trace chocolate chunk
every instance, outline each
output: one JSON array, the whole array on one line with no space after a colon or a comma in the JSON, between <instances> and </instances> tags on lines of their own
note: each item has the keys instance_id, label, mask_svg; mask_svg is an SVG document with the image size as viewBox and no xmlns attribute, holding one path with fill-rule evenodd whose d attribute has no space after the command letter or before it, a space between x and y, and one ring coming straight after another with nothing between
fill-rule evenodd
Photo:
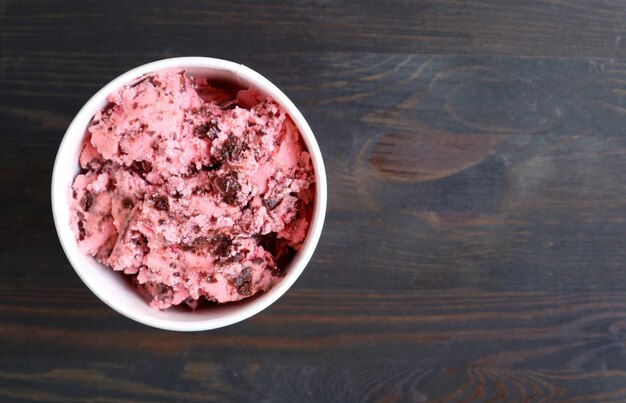
<instances>
[{"instance_id":1,"label":"chocolate chunk","mask_svg":"<svg viewBox=\"0 0 626 403\"><path fill-rule=\"evenodd\" d=\"M91 193L90 192L86 192L82 198L80 202L80 204L82 208L85 212L88 212L92 205L93 201L93 197Z\"/></svg>"},{"instance_id":2,"label":"chocolate chunk","mask_svg":"<svg viewBox=\"0 0 626 403\"><path fill-rule=\"evenodd\" d=\"M175 192L171 197L176 200L180 200L182 198L182 194L178 191L175 191Z\"/></svg>"},{"instance_id":3,"label":"chocolate chunk","mask_svg":"<svg viewBox=\"0 0 626 403\"><path fill-rule=\"evenodd\" d=\"M216 283L217 281L217 280L213 274L212 274L207 277L207 281L210 283Z\"/></svg>"},{"instance_id":4,"label":"chocolate chunk","mask_svg":"<svg viewBox=\"0 0 626 403\"><path fill-rule=\"evenodd\" d=\"M183 244L182 248L187 251L191 250L195 253L211 253L218 258L225 258L229 257L232 243L232 239L225 234L218 234L212 237L201 236L195 239L189 244Z\"/></svg>"},{"instance_id":5,"label":"chocolate chunk","mask_svg":"<svg viewBox=\"0 0 626 403\"><path fill-rule=\"evenodd\" d=\"M224 263L229 264L239 262L242 260L241 254L237 253L233 255L228 257L224 262Z\"/></svg>"},{"instance_id":6,"label":"chocolate chunk","mask_svg":"<svg viewBox=\"0 0 626 403\"><path fill-rule=\"evenodd\" d=\"M84 226L84 220L80 219L78 222L79 237L79 241L83 241L84 240L86 236L86 232Z\"/></svg>"},{"instance_id":7,"label":"chocolate chunk","mask_svg":"<svg viewBox=\"0 0 626 403\"><path fill-rule=\"evenodd\" d=\"M109 102L102 110L102 112L101 112L103 116L107 116L111 114L113 109L116 105L115 103L111 102ZM111 129L110 127L109 129Z\"/></svg>"},{"instance_id":8,"label":"chocolate chunk","mask_svg":"<svg viewBox=\"0 0 626 403\"><path fill-rule=\"evenodd\" d=\"M212 250L214 254L220 257L228 257L230 252L230 248L232 244L232 240L228 236L224 234L218 234L211 239Z\"/></svg>"},{"instance_id":9,"label":"chocolate chunk","mask_svg":"<svg viewBox=\"0 0 626 403\"><path fill-rule=\"evenodd\" d=\"M263 136L267 135L268 134L264 131L259 129L257 132L258 135Z\"/></svg>"},{"instance_id":10,"label":"chocolate chunk","mask_svg":"<svg viewBox=\"0 0 626 403\"><path fill-rule=\"evenodd\" d=\"M153 195L151 198L152 202L153 201L155 209L159 210L160 211L168 211L169 209L169 201L167 197L168 196L160 195Z\"/></svg>"},{"instance_id":11,"label":"chocolate chunk","mask_svg":"<svg viewBox=\"0 0 626 403\"><path fill-rule=\"evenodd\" d=\"M199 233L201 229L199 225L194 225L193 230L194 233L197 234Z\"/></svg>"},{"instance_id":12,"label":"chocolate chunk","mask_svg":"<svg viewBox=\"0 0 626 403\"><path fill-rule=\"evenodd\" d=\"M221 130L220 129L217 123L217 119L211 119L208 124L208 130L206 133L207 137L211 139L215 139L218 135Z\"/></svg>"},{"instance_id":13,"label":"chocolate chunk","mask_svg":"<svg viewBox=\"0 0 626 403\"><path fill-rule=\"evenodd\" d=\"M262 264L264 261L264 259L262 258L254 258L253 260L252 258L252 263L258 265Z\"/></svg>"},{"instance_id":14,"label":"chocolate chunk","mask_svg":"<svg viewBox=\"0 0 626 403\"><path fill-rule=\"evenodd\" d=\"M242 143L237 140L234 135L231 134L228 138L222 145L222 146L217 153L217 159L222 160L236 161L240 159L242 151L244 150Z\"/></svg>"},{"instance_id":15,"label":"chocolate chunk","mask_svg":"<svg viewBox=\"0 0 626 403\"><path fill-rule=\"evenodd\" d=\"M112 177L110 177L107 183L107 184L106 188L108 192L111 192L115 190L116 188L116 180Z\"/></svg>"},{"instance_id":16,"label":"chocolate chunk","mask_svg":"<svg viewBox=\"0 0 626 403\"><path fill-rule=\"evenodd\" d=\"M214 183L218 191L222 194L222 198L224 202L231 205L235 205L237 198L238 193L241 189L241 187L237 180L238 176L236 171L232 171L216 178L215 179Z\"/></svg>"},{"instance_id":17,"label":"chocolate chunk","mask_svg":"<svg viewBox=\"0 0 626 403\"><path fill-rule=\"evenodd\" d=\"M127 209L129 209L133 207L134 205L131 198L127 197L125 197L122 201L122 206Z\"/></svg>"},{"instance_id":18,"label":"chocolate chunk","mask_svg":"<svg viewBox=\"0 0 626 403\"><path fill-rule=\"evenodd\" d=\"M165 224L165 220L163 219L159 219L158 222L159 225L161 225Z\"/></svg>"},{"instance_id":19,"label":"chocolate chunk","mask_svg":"<svg viewBox=\"0 0 626 403\"><path fill-rule=\"evenodd\" d=\"M205 123L199 125L194 128L194 133L197 137L202 139L207 137L207 133L209 129L207 124Z\"/></svg>"},{"instance_id":20,"label":"chocolate chunk","mask_svg":"<svg viewBox=\"0 0 626 403\"><path fill-rule=\"evenodd\" d=\"M129 170L137 174L142 177L145 177L145 175L152 171L152 164L148 161L143 160L139 161L133 161L131 165L129 166Z\"/></svg>"},{"instance_id":21,"label":"chocolate chunk","mask_svg":"<svg viewBox=\"0 0 626 403\"><path fill-rule=\"evenodd\" d=\"M203 139L209 138L210 139L215 139L218 135L220 131L217 121L218 120L214 118L206 122L199 125L194 128L194 133L198 138Z\"/></svg>"},{"instance_id":22,"label":"chocolate chunk","mask_svg":"<svg viewBox=\"0 0 626 403\"><path fill-rule=\"evenodd\" d=\"M282 199L263 199L262 203L264 207L269 210L273 210L275 208L281 203Z\"/></svg>"},{"instance_id":23,"label":"chocolate chunk","mask_svg":"<svg viewBox=\"0 0 626 403\"><path fill-rule=\"evenodd\" d=\"M231 284L234 286L239 294L245 296L250 296L252 293L251 286L252 288L252 278L253 278L251 269L248 267L244 267L239 274Z\"/></svg>"}]
</instances>

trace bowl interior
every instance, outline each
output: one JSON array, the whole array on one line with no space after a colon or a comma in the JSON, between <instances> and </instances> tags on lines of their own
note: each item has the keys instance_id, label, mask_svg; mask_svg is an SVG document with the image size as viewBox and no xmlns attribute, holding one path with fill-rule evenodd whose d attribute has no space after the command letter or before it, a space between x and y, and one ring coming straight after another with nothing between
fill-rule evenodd
<instances>
[{"instance_id":1,"label":"bowl interior","mask_svg":"<svg viewBox=\"0 0 626 403\"><path fill-rule=\"evenodd\" d=\"M301 273L309 260L318 241L323 223L326 205L326 181L323 163L320 152L311 130L299 111L283 93L266 79L245 66L217 59L193 57L162 60L139 67L124 74L105 86L86 103L70 125L58 151L52 178L52 204L55 223L62 246L70 262L82 280L101 300L120 313L139 322L158 328L183 331L204 330L221 327L240 321L264 309L286 292ZM69 224L70 216L71 185L79 170L78 160L82 141L92 116L107 104L106 97L118 88L137 80L144 74L173 68L182 68L190 75L200 75L221 81L230 81L243 88L253 87L257 90L274 98L290 116L298 128L311 155L316 178L316 193L309 232L300 251L296 254L286 271L286 276L266 293L238 302L191 311L182 309L171 309L163 311L152 309L130 283L125 276L99 263L92 257L81 253Z\"/></svg>"}]
</instances>

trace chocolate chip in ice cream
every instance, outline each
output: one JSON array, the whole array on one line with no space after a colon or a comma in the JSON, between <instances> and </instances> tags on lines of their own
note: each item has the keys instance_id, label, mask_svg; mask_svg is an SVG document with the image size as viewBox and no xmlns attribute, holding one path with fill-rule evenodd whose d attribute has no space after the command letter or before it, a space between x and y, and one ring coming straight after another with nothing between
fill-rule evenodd
<instances>
[{"instance_id":1,"label":"chocolate chip in ice cream","mask_svg":"<svg viewBox=\"0 0 626 403\"><path fill-rule=\"evenodd\" d=\"M240 295L247 296L251 295L251 291L252 279L253 278L251 269L248 267L244 267L241 271L237 277L232 281L232 284Z\"/></svg>"},{"instance_id":2,"label":"chocolate chip in ice cream","mask_svg":"<svg viewBox=\"0 0 626 403\"><path fill-rule=\"evenodd\" d=\"M222 200L226 203L232 205L236 203L238 193L241 189L241 186L238 182L238 175L236 171L231 171L223 175L217 177L214 182L217 189L222 195Z\"/></svg>"},{"instance_id":3,"label":"chocolate chip in ice cream","mask_svg":"<svg viewBox=\"0 0 626 403\"><path fill-rule=\"evenodd\" d=\"M237 161L241 158L241 154L244 149L243 145L231 134L230 134L227 140L223 143L221 148L217 151L217 157L221 160Z\"/></svg>"},{"instance_id":4,"label":"chocolate chip in ice cream","mask_svg":"<svg viewBox=\"0 0 626 403\"><path fill-rule=\"evenodd\" d=\"M86 236L86 232L84 226L84 220L80 219L78 222L79 238L78 236L79 241L83 241L84 240Z\"/></svg>"},{"instance_id":5,"label":"chocolate chip in ice cream","mask_svg":"<svg viewBox=\"0 0 626 403\"><path fill-rule=\"evenodd\" d=\"M194 133L198 138L203 139L209 138L210 139L215 139L220 131L217 121L214 117L207 122L203 123L199 125L194 128Z\"/></svg>"},{"instance_id":6,"label":"chocolate chip in ice cream","mask_svg":"<svg viewBox=\"0 0 626 403\"><path fill-rule=\"evenodd\" d=\"M233 255L228 257L224 261L225 264L230 264L240 262L242 259L242 255L239 253L237 253Z\"/></svg>"},{"instance_id":7,"label":"chocolate chip in ice cream","mask_svg":"<svg viewBox=\"0 0 626 403\"><path fill-rule=\"evenodd\" d=\"M142 177L145 177L146 174L150 173L152 169L152 164L148 161L142 160L140 161L133 161L129 167L129 170L136 173L137 174Z\"/></svg>"},{"instance_id":8,"label":"chocolate chip in ice cream","mask_svg":"<svg viewBox=\"0 0 626 403\"><path fill-rule=\"evenodd\" d=\"M90 192L86 192L82 198L80 204L82 208L85 212L89 211L92 205L93 201L93 196Z\"/></svg>"},{"instance_id":9,"label":"chocolate chip in ice cream","mask_svg":"<svg viewBox=\"0 0 626 403\"><path fill-rule=\"evenodd\" d=\"M197 237L190 243L182 245L183 250L192 251L197 254L209 253L218 259L229 257L232 240L228 235L220 233L211 237L203 236Z\"/></svg>"},{"instance_id":10,"label":"chocolate chip in ice cream","mask_svg":"<svg viewBox=\"0 0 626 403\"><path fill-rule=\"evenodd\" d=\"M220 257L228 257L230 252L230 248L232 244L232 240L227 235L223 234L218 234L211 239L212 248L214 254Z\"/></svg>"},{"instance_id":11,"label":"chocolate chip in ice cream","mask_svg":"<svg viewBox=\"0 0 626 403\"><path fill-rule=\"evenodd\" d=\"M152 198L151 198L154 204L155 209L156 209L160 211L168 211L169 209L169 202L167 196L159 195L153 195Z\"/></svg>"},{"instance_id":12,"label":"chocolate chip in ice cream","mask_svg":"<svg viewBox=\"0 0 626 403\"><path fill-rule=\"evenodd\" d=\"M283 199L263 199L262 203L264 207L269 210L272 210L278 206L282 200Z\"/></svg>"},{"instance_id":13,"label":"chocolate chip in ice cream","mask_svg":"<svg viewBox=\"0 0 626 403\"><path fill-rule=\"evenodd\" d=\"M111 192L115 190L117 185L117 184L116 180L112 177L111 176L107 182L106 188L107 192Z\"/></svg>"}]
</instances>

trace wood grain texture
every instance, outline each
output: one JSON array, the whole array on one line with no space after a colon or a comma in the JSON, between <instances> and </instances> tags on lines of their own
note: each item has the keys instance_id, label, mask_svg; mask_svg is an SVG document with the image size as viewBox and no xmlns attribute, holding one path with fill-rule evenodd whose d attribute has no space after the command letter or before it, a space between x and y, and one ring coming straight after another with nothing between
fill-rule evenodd
<instances>
[{"instance_id":1,"label":"wood grain texture","mask_svg":"<svg viewBox=\"0 0 626 403\"><path fill-rule=\"evenodd\" d=\"M0 186L0 396L0 401L107 402L111 401L362 402L613 402L626 401L626 185L626 12L626 0L443 1L162 2L27 2L0 0ZM294 287L268 310L240 324L211 332L182 334L153 330L121 317L94 297L74 274L59 245L50 214L49 183L56 150L68 124L87 99L109 80L130 68L155 59L182 55L216 56L245 63L277 84L299 106L317 136L328 170L329 202L326 226L314 258Z\"/></svg>"}]
</instances>

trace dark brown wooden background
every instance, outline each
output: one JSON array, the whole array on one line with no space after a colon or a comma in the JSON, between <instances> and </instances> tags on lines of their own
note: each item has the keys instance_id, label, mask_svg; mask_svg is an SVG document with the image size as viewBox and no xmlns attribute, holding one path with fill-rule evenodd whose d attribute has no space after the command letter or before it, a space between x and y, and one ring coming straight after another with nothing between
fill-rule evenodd
<instances>
[{"instance_id":1,"label":"dark brown wooden background","mask_svg":"<svg viewBox=\"0 0 626 403\"><path fill-rule=\"evenodd\" d=\"M297 402L626 401L626 0L601 0L255 1L0 1L0 401L170 401ZM49 188L54 155L66 128L83 103L104 84L127 69L157 59L185 55L213 56L244 63L274 81L300 108L316 134L328 168L329 204L325 229L313 261L293 288L271 308L243 323L215 331L187 334L159 331L132 322L106 307L81 283L64 256L55 233L50 211Z\"/></svg>"}]
</instances>

